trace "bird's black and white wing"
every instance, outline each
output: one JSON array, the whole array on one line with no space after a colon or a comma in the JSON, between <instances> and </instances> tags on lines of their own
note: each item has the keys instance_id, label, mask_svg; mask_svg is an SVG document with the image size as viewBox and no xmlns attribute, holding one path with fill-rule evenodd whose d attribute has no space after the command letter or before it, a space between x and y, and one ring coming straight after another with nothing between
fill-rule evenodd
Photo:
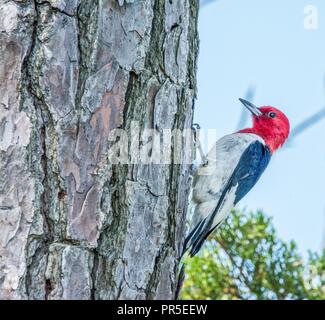
<instances>
[{"instance_id":1,"label":"bird's black and white wing","mask_svg":"<svg viewBox=\"0 0 325 320\"><path fill-rule=\"evenodd\" d=\"M221 138L207 155L208 161L208 165L199 167L193 179L192 193L192 197L191 201L194 208L190 232L185 240L184 251L189 249L192 256L196 254L200 249L208 235L224 220L231 210L238 202L256 183L267 166L270 160L271 154L263 139L254 134L246 133L235 133Z\"/></svg>"}]
</instances>

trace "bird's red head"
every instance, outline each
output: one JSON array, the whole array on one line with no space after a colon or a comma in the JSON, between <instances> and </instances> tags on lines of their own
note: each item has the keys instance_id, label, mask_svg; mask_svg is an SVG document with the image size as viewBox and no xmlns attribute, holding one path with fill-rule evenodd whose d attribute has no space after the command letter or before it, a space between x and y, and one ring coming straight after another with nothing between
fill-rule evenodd
<instances>
[{"instance_id":1,"label":"bird's red head","mask_svg":"<svg viewBox=\"0 0 325 320\"><path fill-rule=\"evenodd\" d=\"M284 113L278 109L270 106L265 106L258 108L252 104L245 100L241 99L239 100L250 110L253 115L253 127L251 128L241 130L238 132L243 132L252 133L256 134L263 138L266 144L270 149L271 153L272 153L284 144L289 135L290 129L290 124L288 119Z\"/></svg>"}]
</instances>

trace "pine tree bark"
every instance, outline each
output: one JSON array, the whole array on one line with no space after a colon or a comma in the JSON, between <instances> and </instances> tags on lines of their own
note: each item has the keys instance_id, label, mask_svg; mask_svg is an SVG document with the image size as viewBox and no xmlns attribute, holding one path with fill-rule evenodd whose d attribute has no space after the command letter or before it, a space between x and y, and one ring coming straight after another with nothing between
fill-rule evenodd
<instances>
[{"instance_id":1,"label":"pine tree bark","mask_svg":"<svg viewBox=\"0 0 325 320\"><path fill-rule=\"evenodd\" d=\"M198 1L186 0L14 0L0 0L0 257L0 299L173 299L176 288L176 274L180 250L183 240L189 181L190 166L186 164L158 165L112 165L107 156L112 144L108 137L113 129L120 128L130 132L133 121L137 121L141 129L191 128L195 86L196 58L198 49L197 30Z\"/></svg>"}]
</instances>

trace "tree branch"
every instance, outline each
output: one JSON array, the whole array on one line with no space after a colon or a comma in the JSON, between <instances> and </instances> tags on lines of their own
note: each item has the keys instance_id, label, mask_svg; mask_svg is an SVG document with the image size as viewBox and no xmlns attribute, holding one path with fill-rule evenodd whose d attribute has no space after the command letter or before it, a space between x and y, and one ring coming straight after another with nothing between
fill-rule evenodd
<instances>
[{"instance_id":1,"label":"tree branch","mask_svg":"<svg viewBox=\"0 0 325 320\"><path fill-rule=\"evenodd\" d=\"M321 110L317 111L317 112L306 119L304 120L295 127L291 132L290 139L289 137L288 145L290 145L290 144L293 140L295 138L311 127L319 122L325 118L325 108L324 106Z\"/></svg>"}]
</instances>

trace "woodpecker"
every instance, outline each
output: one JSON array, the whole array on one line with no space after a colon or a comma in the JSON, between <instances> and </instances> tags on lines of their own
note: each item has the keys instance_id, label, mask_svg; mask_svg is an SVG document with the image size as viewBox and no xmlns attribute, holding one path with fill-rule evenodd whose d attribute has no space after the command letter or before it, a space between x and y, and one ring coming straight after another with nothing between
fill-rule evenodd
<instances>
[{"instance_id":1,"label":"woodpecker","mask_svg":"<svg viewBox=\"0 0 325 320\"><path fill-rule=\"evenodd\" d=\"M223 222L230 212L233 207L248 193L260 178L275 151L282 146L288 137L290 129L289 121L285 114L276 108L269 106L263 106L259 108L247 100L239 99L242 104L251 112L252 116L253 126L225 136L216 142L214 146L207 155L206 159L193 176L191 202L194 209L190 231L185 241L183 253L189 251L190 256L194 256L199 251L207 237Z\"/></svg>"}]
</instances>

